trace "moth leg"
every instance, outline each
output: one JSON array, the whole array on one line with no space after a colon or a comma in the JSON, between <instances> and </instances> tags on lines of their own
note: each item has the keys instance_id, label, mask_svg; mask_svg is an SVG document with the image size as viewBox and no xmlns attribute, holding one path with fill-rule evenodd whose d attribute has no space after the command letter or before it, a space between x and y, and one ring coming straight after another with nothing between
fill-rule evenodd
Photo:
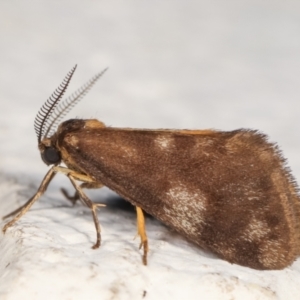
<instances>
[{"instance_id":1,"label":"moth leg","mask_svg":"<svg viewBox=\"0 0 300 300\"><path fill-rule=\"evenodd\" d=\"M64 174L69 177L71 175L73 179L78 180L84 182L79 186L82 188L99 188L103 187L103 184L96 182L90 177L87 175L82 174L78 173L77 172L67 168L59 166L55 166L57 167L54 167L56 171ZM63 194L67 199L71 201L74 206L76 202L76 201L80 199L79 193L76 191L74 195L75 196L70 196L66 189L62 188L61 190Z\"/></svg>"},{"instance_id":2,"label":"moth leg","mask_svg":"<svg viewBox=\"0 0 300 300\"><path fill-rule=\"evenodd\" d=\"M148 240L146 232L145 224L145 220L143 212L141 208L137 206L136 205L137 219L137 223L138 235L139 235L141 239L141 243L140 244L139 249L143 248L143 264L146 265L147 265L147 254L149 250L148 244Z\"/></svg>"},{"instance_id":3,"label":"moth leg","mask_svg":"<svg viewBox=\"0 0 300 300\"><path fill-rule=\"evenodd\" d=\"M2 218L5 219L11 216L16 215L13 219L4 226L2 230L5 233L7 229L20 219L31 207L41 196L46 190L50 182L53 178L55 176L56 172L54 167L52 167L47 173L44 178L42 182L35 195L29 199L26 203L19 208L7 215Z\"/></svg>"},{"instance_id":4,"label":"moth leg","mask_svg":"<svg viewBox=\"0 0 300 300\"><path fill-rule=\"evenodd\" d=\"M74 206L76 204L77 200L81 199L80 198L78 192L76 191L73 196L70 195L65 188L62 188L60 189L65 198L70 201L73 205Z\"/></svg>"},{"instance_id":5,"label":"moth leg","mask_svg":"<svg viewBox=\"0 0 300 300\"><path fill-rule=\"evenodd\" d=\"M92 248L94 249L99 248L99 247L101 243L101 232L100 225L96 211L98 207L105 206L104 204L95 203L90 200L84 193L82 190L81 186L77 184L72 174L68 174L68 176L71 182L74 187L80 198L86 206L90 208L92 212L94 222L96 229L97 238L96 242L93 246Z\"/></svg>"},{"instance_id":6,"label":"moth leg","mask_svg":"<svg viewBox=\"0 0 300 300\"><path fill-rule=\"evenodd\" d=\"M45 191L46 190L49 183L52 179L54 175L58 172L62 173L67 174L74 171L64 167L55 166L51 168L44 178L39 189L41 189L42 186L47 177L50 172L53 172L52 178L50 178L43 191L38 197L39 198ZM23 210L23 208L27 207L34 197L38 194L39 190L38 190L36 194L31 198L23 205L17 209L10 213L4 216L2 219L5 219L17 214L18 213ZM32 203L29 208L26 211L32 206ZM19 216L18 220L20 218ZM84 174L83 176L85 176Z\"/></svg>"},{"instance_id":7,"label":"moth leg","mask_svg":"<svg viewBox=\"0 0 300 300\"><path fill-rule=\"evenodd\" d=\"M65 174L67 176L71 175L74 178L72 179L78 180L84 182L95 182L90 176L79 173L71 169L64 167L58 166L54 166L53 168L55 172Z\"/></svg>"},{"instance_id":8,"label":"moth leg","mask_svg":"<svg viewBox=\"0 0 300 300\"><path fill-rule=\"evenodd\" d=\"M80 198L79 193L78 194L77 190L73 196L70 196L66 189L62 188L61 187L61 191L66 198L71 201L71 202L74 206L75 204ZM85 182L80 185L81 190L82 189L84 188L91 189L95 189L103 187L103 185L102 183L94 182Z\"/></svg>"}]
</instances>

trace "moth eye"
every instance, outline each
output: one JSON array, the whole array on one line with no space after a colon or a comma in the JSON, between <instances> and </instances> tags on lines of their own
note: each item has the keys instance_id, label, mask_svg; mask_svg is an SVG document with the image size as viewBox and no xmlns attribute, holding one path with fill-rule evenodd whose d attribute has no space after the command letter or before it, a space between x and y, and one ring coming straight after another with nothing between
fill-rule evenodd
<instances>
[{"instance_id":1,"label":"moth eye","mask_svg":"<svg viewBox=\"0 0 300 300\"><path fill-rule=\"evenodd\" d=\"M61 157L59 151L57 151L57 149L53 147L46 147L44 151L43 151L41 155L43 160L47 165L56 164L60 162L61 161Z\"/></svg>"}]
</instances>

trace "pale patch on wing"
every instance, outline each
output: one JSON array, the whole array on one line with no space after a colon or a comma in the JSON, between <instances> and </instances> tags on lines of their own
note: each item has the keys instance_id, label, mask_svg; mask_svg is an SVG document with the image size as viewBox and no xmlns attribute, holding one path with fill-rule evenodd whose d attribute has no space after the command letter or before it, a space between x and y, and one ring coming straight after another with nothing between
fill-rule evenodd
<instances>
[{"instance_id":1,"label":"pale patch on wing","mask_svg":"<svg viewBox=\"0 0 300 300\"><path fill-rule=\"evenodd\" d=\"M198 209L203 210L205 209L204 205L202 201L198 201L199 199L199 195L198 193L188 189L188 188L182 185L181 185L170 189L167 193L172 199L176 201L176 203L183 205L184 209L186 207L185 204L189 204L189 206L192 202Z\"/></svg>"},{"instance_id":2,"label":"pale patch on wing","mask_svg":"<svg viewBox=\"0 0 300 300\"><path fill-rule=\"evenodd\" d=\"M244 231L242 237L243 239L251 242L260 240L266 236L270 231L270 229L265 221L259 220L254 217L248 225L247 227Z\"/></svg>"},{"instance_id":3,"label":"pale patch on wing","mask_svg":"<svg viewBox=\"0 0 300 300\"><path fill-rule=\"evenodd\" d=\"M228 139L225 145L225 149L230 153L234 153L245 147L245 142L243 139L243 137L246 133L242 131L238 132L232 137Z\"/></svg>"},{"instance_id":4,"label":"pale patch on wing","mask_svg":"<svg viewBox=\"0 0 300 300\"><path fill-rule=\"evenodd\" d=\"M180 228L189 233L189 235L198 235L201 228L204 223L204 216L206 209L206 199L200 190L196 189L192 189L185 185L180 183L175 186L167 191L165 195L167 198L167 205L165 205L163 209L168 216L171 217L176 226L174 226Z\"/></svg>"},{"instance_id":5,"label":"pale patch on wing","mask_svg":"<svg viewBox=\"0 0 300 300\"><path fill-rule=\"evenodd\" d=\"M77 149L78 149L79 140L78 137L77 137L72 134L70 134L65 137L65 142Z\"/></svg>"},{"instance_id":6,"label":"pale patch on wing","mask_svg":"<svg viewBox=\"0 0 300 300\"><path fill-rule=\"evenodd\" d=\"M194 142L195 142L193 147L189 151L191 156L196 157L194 158L198 159L200 152L202 157L206 156L207 157L212 157L210 158L216 157L216 160L218 156L216 153L215 154L213 149L214 143L215 143L213 139L208 137L204 137L200 135L195 137Z\"/></svg>"},{"instance_id":7,"label":"pale patch on wing","mask_svg":"<svg viewBox=\"0 0 300 300\"><path fill-rule=\"evenodd\" d=\"M270 163L272 161L273 157L274 154L272 152L271 154L269 150L261 150L259 153L259 157L262 162L265 163Z\"/></svg>"},{"instance_id":8,"label":"pale patch on wing","mask_svg":"<svg viewBox=\"0 0 300 300\"><path fill-rule=\"evenodd\" d=\"M260 245L260 250L259 261L266 267L273 268L271 267L277 266L281 263L285 264L287 260L287 253L284 253L282 248L282 243L279 242L281 241L275 240L266 240L265 242Z\"/></svg>"},{"instance_id":9,"label":"pale patch on wing","mask_svg":"<svg viewBox=\"0 0 300 300\"><path fill-rule=\"evenodd\" d=\"M173 139L171 137L161 136L160 136L155 139L155 144L161 149L166 149L170 147L172 143Z\"/></svg>"},{"instance_id":10,"label":"pale patch on wing","mask_svg":"<svg viewBox=\"0 0 300 300\"><path fill-rule=\"evenodd\" d=\"M123 157L128 159L129 158L133 158L137 156L137 152L135 148L126 146L127 145L118 145L118 148Z\"/></svg>"},{"instance_id":11,"label":"pale patch on wing","mask_svg":"<svg viewBox=\"0 0 300 300\"><path fill-rule=\"evenodd\" d=\"M225 243L221 241L217 241L216 243L213 243L213 247L219 251L224 257L226 257L227 258L225 259L230 261L234 259L236 251L234 247L232 247L228 246L228 243Z\"/></svg>"}]
</instances>

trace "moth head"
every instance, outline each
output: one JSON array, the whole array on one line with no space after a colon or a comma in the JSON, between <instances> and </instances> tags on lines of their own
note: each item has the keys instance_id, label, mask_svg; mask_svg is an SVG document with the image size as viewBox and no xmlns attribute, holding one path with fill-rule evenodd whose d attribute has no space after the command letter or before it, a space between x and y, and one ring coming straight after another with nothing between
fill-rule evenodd
<instances>
[{"instance_id":1,"label":"moth head","mask_svg":"<svg viewBox=\"0 0 300 300\"><path fill-rule=\"evenodd\" d=\"M45 138L40 142L39 146L40 154L41 152L41 157L45 164L49 165L53 165L52 164L56 165L60 164L61 160L61 155L59 150L58 147L56 147L53 141L55 136L51 137L53 138Z\"/></svg>"},{"instance_id":2,"label":"moth head","mask_svg":"<svg viewBox=\"0 0 300 300\"><path fill-rule=\"evenodd\" d=\"M57 137L56 129L63 118L88 92L95 83L107 69L104 70L93 77L86 83L67 98L61 101L64 94L78 65L75 65L67 75L59 86L43 105L36 116L34 124L34 128L37 135L39 149L41 153L42 160L48 165L58 165L62 159L59 148L56 143Z\"/></svg>"}]
</instances>

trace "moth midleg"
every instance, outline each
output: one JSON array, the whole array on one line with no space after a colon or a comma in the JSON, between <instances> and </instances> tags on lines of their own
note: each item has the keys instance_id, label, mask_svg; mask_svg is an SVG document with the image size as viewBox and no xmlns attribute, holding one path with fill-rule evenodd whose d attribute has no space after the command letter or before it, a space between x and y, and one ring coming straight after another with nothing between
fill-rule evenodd
<instances>
[{"instance_id":1,"label":"moth midleg","mask_svg":"<svg viewBox=\"0 0 300 300\"><path fill-rule=\"evenodd\" d=\"M103 204L95 203L90 200L84 193L82 190L81 186L77 184L73 175L74 174L69 174L66 176L68 176L75 189L78 194L80 198L86 206L90 208L92 212L94 222L96 229L97 238L96 242L93 246L92 248L94 249L99 248L99 247L101 243L101 232L100 225L97 214L96 209L101 206L106 206ZM78 178L77 176L76 180ZM76 174L79 175L81 174Z\"/></svg>"},{"instance_id":2,"label":"moth midleg","mask_svg":"<svg viewBox=\"0 0 300 300\"><path fill-rule=\"evenodd\" d=\"M79 173L71 169L64 167L58 166L54 166L53 168L55 172L59 172L64 174L68 176L68 175L72 175L72 177L76 180L77 180L88 183L89 182L95 182L90 176Z\"/></svg>"},{"instance_id":3,"label":"moth midleg","mask_svg":"<svg viewBox=\"0 0 300 300\"><path fill-rule=\"evenodd\" d=\"M77 190L73 196L70 196L66 189L62 188L61 187L61 191L66 198L66 199L71 201L74 206L78 199L80 199L79 192L78 194ZM94 182L83 182L80 186L81 189L85 188L88 189L97 189L103 187L103 185L102 183Z\"/></svg>"},{"instance_id":4,"label":"moth midleg","mask_svg":"<svg viewBox=\"0 0 300 300\"><path fill-rule=\"evenodd\" d=\"M46 190L50 182L56 174L55 167L52 167L47 173L44 178L42 182L35 195L32 197L23 205L9 214L3 217L3 219L5 219L11 216L16 215L14 218L3 227L3 232L5 233L7 229L20 219L31 207L40 197Z\"/></svg>"},{"instance_id":5,"label":"moth midleg","mask_svg":"<svg viewBox=\"0 0 300 300\"><path fill-rule=\"evenodd\" d=\"M60 172L63 173L68 176L70 175L73 179L78 180L84 182L80 185L81 189L83 188L99 188L103 187L103 183L96 182L90 177L86 175L85 175L64 167L56 166L55 168L56 172ZM77 202L76 201L80 199L79 193L76 191L74 195L75 196L70 196L66 190L67 189L62 188L61 190L63 194L67 199L71 201L73 205Z\"/></svg>"},{"instance_id":6,"label":"moth midleg","mask_svg":"<svg viewBox=\"0 0 300 300\"><path fill-rule=\"evenodd\" d=\"M137 225L138 235L140 236L141 240L140 246L139 249L143 248L144 253L143 254L143 264L146 265L147 265L147 254L149 250L148 244L148 240L146 232L145 224L145 220L143 212L141 208L137 206L136 205L137 219Z\"/></svg>"}]
</instances>

